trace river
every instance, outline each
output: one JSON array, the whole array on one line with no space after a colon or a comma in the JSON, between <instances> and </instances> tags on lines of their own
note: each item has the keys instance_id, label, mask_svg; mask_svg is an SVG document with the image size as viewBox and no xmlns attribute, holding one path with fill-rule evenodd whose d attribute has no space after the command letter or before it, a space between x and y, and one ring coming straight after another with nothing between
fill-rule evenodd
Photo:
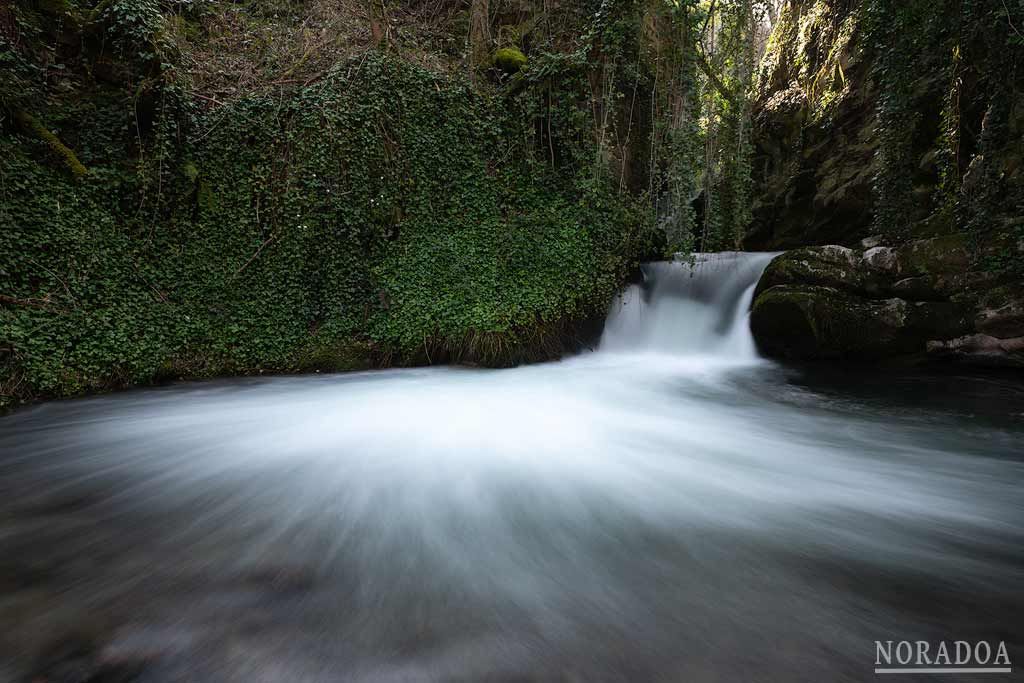
<instances>
[{"instance_id":1,"label":"river","mask_svg":"<svg viewBox=\"0 0 1024 683\"><path fill-rule=\"evenodd\" d=\"M1007 378L785 366L758 357L746 320L752 289L770 254L722 254L644 266L645 281L628 289L612 308L598 349L559 362L502 370L435 368L191 383L37 406L0 418L0 681L502 681L873 681L877 640L987 640L1024 655L1024 385Z\"/></svg>"}]
</instances>

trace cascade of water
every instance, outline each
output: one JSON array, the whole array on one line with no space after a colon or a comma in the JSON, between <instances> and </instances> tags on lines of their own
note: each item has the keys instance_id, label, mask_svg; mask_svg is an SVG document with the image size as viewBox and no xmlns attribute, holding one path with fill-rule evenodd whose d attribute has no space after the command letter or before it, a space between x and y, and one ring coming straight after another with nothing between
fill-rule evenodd
<instances>
[{"instance_id":1,"label":"cascade of water","mask_svg":"<svg viewBox=\"0 0 1024 683\"><path fill-rule=\"evenodd\" d=\"M753 292L759 277L775 254L767 253L724 252L712 254L697 254L692 261L655 262L642 265L644 283L630 286L611 308L600 345L600 350L614 352L647 351L679 355L710 354L751 358L757 356L747 319Z\"/></svg>"}]
</instances>

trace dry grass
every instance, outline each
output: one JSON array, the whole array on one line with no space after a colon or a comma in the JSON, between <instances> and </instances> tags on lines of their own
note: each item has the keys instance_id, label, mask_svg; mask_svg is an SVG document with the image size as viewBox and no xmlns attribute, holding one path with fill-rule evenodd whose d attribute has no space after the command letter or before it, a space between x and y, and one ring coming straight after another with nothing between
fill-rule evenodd
<instances>
[{"instance_id":1,"label":"dry grass","mask_svg":"<svg viewBox=\"0 0 1024 683\"><path fill-rule=\"evenodd\" d=\"M333 65L374 48L370 30L369 6L365 0L250 0L243 3L219 1L208 4L200 16L174 21L172 28L181 57L181 64L194 92L216 103L268 90L294 88L313 82L330 70ZM389 5L387 29L389 47L407 59L435 71L448 72L461 68L465 51L465 40L460 29L468 3L461 0L406 0Z\"/></svg>"}]
</instances>

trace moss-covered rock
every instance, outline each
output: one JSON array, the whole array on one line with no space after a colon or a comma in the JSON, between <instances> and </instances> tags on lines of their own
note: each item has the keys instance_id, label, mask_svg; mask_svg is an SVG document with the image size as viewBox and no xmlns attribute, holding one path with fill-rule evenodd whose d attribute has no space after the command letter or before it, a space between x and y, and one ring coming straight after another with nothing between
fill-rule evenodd
<instances>
[{"instance_id":1,"label":"moss-covered rock","mask_svg":"<svg viewBox=\"0 0 1024 683\"><path fill-rule=\"evenodd\" d=\"M774 286L795 283L807 284L850 291L865 291L875 287L877 281L871 277L873 273L862 266L860 255L854 250L836 245L798 249L789 251L772 260L759 281L755 296Z\"/></svg>"},{"instance_id":2,"label":"moss-covered rock","mask_svg":"<svg viewBox=\"0 0 1024 683\"><path fill-rule=\"evenodd\" d=\"M962 307L951 302L909 302L900 298L868 299L831 287L781 285L765 291L755 300L751 316L751 326L760 347L769 355L801 359L840 358L869 359L925 352L929 340L955 337L970 329L970 322Z\"/></svg>"},{"instance_id":3,"label":"moss-covered rock","mask_svg":"<svg viewBox=\"0 0 1024 683\"><path fill-rule=\"evenodd\" d=\"M911 242L899 249L878 245L863 251L831 245L793 250L775 258L765 271L756 289L752 315L752 328L759 345L770 355L793 358L872 358L924 353L930 342L948 340L974 332L978 324L988 324L990 331L1000 329L1016 335L1020 304L1016 292L996 290L989 296L980 296L965 288L970 279L965 242L960 235Z\"/></svg>"},{"instance_id":4,"label":"moss-covered rock","mask_svg":"<svg viewBox=\"0 0 1024 683\"><path fill-rule=\"evenodd\" d=\"M898 256L901 273L907 275L930 275L934 276L966 272L971 264L971 258L968 235L960 233L925 239L910 241L898 249Z\"/></svg>"},{"instance_id":5,"label":"moss-covered rock","mask_svg":"<svg viewBox=\"0 0 1024 683\"><path fill-rule=\"evenodd\" d=\"M492 57L492 62L494 66L508 75L512 75L522 70L528 63L528 59L522 51L515 47L504 47L495 51Z\"/></svg>"},{"instance_id":6,"label":"moss-covered rock","mask_svg":"<svg viewBox=\"0 0 1024 683\"><path fill-rule=\"evenodd\" d=\"M972 262L966 235L956 234L911 241L898 248L877 245L874 239L867 243L876 245L864 250L832 245L795 249L784 253L771 262L761 278L755 295L776 285L795 284L831 287L873 298L897 297L923 301L948 300L971 284L978 288L983 288L987 280L971 269Z\"/></svg>"},{"instance_id":7,"label":"moss-covered rock","mask_svg":"<svg viewBox=\"0 0 1024 683\"><path fill-rule=\"evenodd\" d=\"M866 74L870 66L859 47L858 13L850 4L799 0L784 3L761 64L754 104L754 217L744 241L748 248L772 249L831 243L852 246L870 231L875 202L871 184L876 171L875 156L878 147L874 129L875 89Z\"/></svg>"}]
</instances>

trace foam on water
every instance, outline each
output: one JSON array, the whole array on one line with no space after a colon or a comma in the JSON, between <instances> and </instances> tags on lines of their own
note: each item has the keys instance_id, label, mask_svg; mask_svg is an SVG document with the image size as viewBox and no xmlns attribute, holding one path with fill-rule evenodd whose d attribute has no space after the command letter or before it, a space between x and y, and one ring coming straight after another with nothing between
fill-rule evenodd
<instances>
[{"instance_id":1,"label":"foam on water","mask_svg":"<svg viewBox=\"0 0 1024 683\"><path fill-rule=\"evenodd\" d=\"M785 370L757 357L746 320L753 288L770 254L699 255L694 263L656 263L613 306L598 351L555 363L499 371L439 368L198 384L46 405L0 419L1 485L7 500L94 500L98 523L70 544L65 602L129 604L139 614L251 645L249 656L268 665L300 661L307 680L360 680L477 680L575 670L586 680L653 680L669 671L699 679L704 666L746 680L752 671L771 671L781 680L843 678L820 652L870 650L870 636L904 636L932 628L928 618L908 618L840 583L807 579L863 562L881 576L947 577L969 592L994 583L1016 591L1021 582L996 559L1017 553L1022 516L1020 430L912 407L835 398L790 384ZM314 601L283 603L262 632L218 622L217 582L283 565L301 567L321 586ZM211 678L191 670L190 680L250 680L223 649L189 655L214 667ZM772 631L810 658L794 669L778 658L757 629ZM736 655L762 657L750 671ZM30 537L21 553L40 552ZM702 660L689 655L703 641Z\"/></svg>"}]
</instances>

